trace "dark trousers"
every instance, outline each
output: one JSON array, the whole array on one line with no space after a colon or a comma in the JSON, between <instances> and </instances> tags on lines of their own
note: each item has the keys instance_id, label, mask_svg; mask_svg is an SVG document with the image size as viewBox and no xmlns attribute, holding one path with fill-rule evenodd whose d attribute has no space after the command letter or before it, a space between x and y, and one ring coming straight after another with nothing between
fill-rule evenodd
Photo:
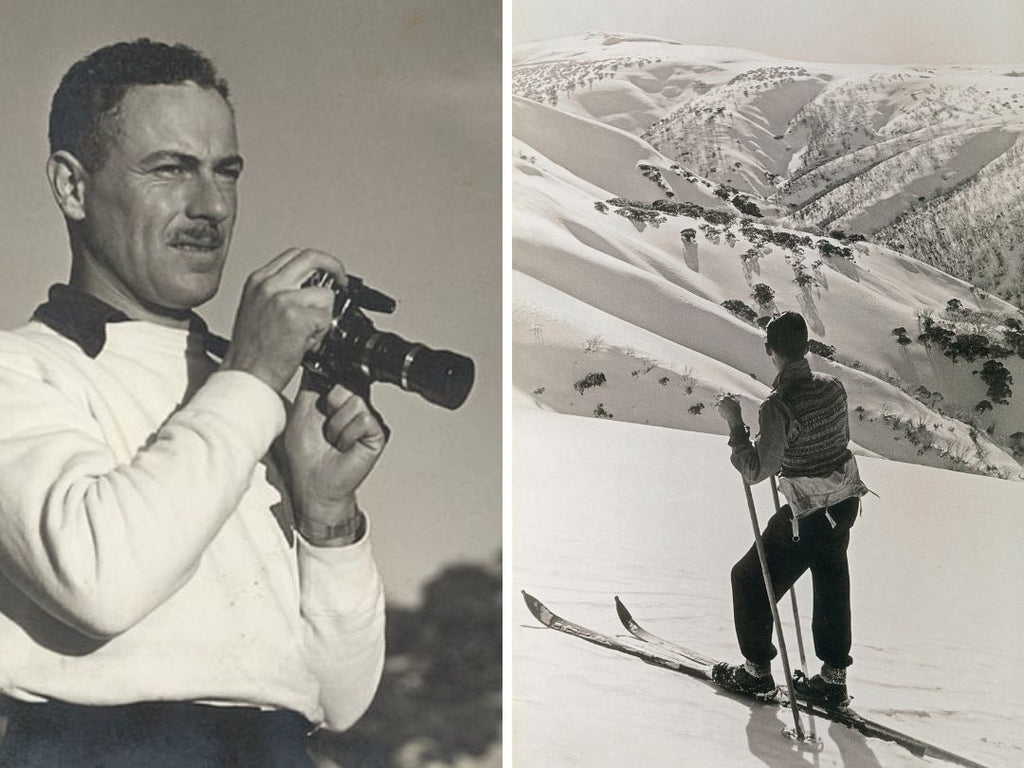
<instances>
[{"instance_id":1,"label":"dark trousers","mask_svg":"<svg viewBox=\"0 0 1024 768\"><path fill-rule=\"evenodd\" d=\"M790 509L787 504L769 520L762 537L773 588L778 601L807 569L811 571L814 597L812 628L815 652L819 659L835 668L845 668L853 662L850 656L851 642L850 580L847 553L851 529L859 510L859 498L854 497L824 509L819 510L799 520L799 540L794 542ZM772 642L773 621L756 546L752 546L731 571L735 627L741 652L746 659L758 665L765 665L778 654ZM825 512L836 522L833 528Z\"/></svg>"},{"instance_id":2,"label":"dark trousers","mask_svg":"<svg viewBox=\"0 0 1024 768\"><path fill-rule=\"evenodd\" d=\"M1 705L8 718L7 730L0 747L0 768L238 768L314 768L305 747L310 724L304 717L290 711L263 711L254 708L209 706L182 702L156 702L104 707L93 707L54 702L30 704L6 700Z\"/></svg>"}]
</instances>

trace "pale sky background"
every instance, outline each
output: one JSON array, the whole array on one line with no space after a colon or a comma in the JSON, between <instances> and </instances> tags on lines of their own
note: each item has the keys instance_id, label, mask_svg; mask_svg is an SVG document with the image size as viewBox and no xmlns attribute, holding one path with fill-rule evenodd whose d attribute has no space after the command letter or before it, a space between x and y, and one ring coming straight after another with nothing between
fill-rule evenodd
<instances>
[{"instance_id":1,"label":"pale sky background","mask_svg":"<svg viewBox=\"0 0 1024 768\"><path fill-rule=\"evenodd\" d=\"M394 431L392 444L361 494L361 503L373 520L375 548L390 598L409 603L419 598L419 586L450 562L496 562L501 544L501 11L499 0L395 0L373 4L355 0L310 0L288 3L271 0L0 0L0 103L4 108L0 147L0 230L3 234L3 277L0 283L0 329L21 325L45 296L47 285L67 279L69 256L64 225L44 180L48 104L63 72L76 60L104 44L142 36L192 45L209 56L230 85L246 167L240 186L240 212L221 294L200 311L217 333L229 334L244 276L289 246L312 246L338 254L350 271L400 300L395 316L374 316L378 327L424 343L470 355L477 364L476 386L463 408L450 412L382 383L374 388L374 399Z\"/></svg>"},{"instance_id":2,"label":"pale sky background","mask_svg":"<svg viewBox=\"0 0 1024 768\"><path fill-rule=\"evenodd\" d=\"M642 33L687 43L738 47L796 60L890 64L1024 64L1024 1L1009 0L513 0L509 19L514 43L547 39L589 30Z\"/></svg>"}]
</instances>

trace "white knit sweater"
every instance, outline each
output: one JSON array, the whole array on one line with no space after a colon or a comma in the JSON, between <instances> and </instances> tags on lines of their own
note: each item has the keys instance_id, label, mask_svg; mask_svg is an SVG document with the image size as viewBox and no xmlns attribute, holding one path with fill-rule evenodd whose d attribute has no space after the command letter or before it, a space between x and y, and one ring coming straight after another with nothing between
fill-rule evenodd
<instances>
[{"instance_id":1,"label":"white knit sweater","mask_svg":"<svg viewBox=\"0 0 1024 768\"><path fill-rule=\"evenodd\" d=\"M160 700L195 701L295 710L315 723L342 730L352 724L370 703L383 666L383 593L367 536L350 547L318 548L293 533L288 502L275 487L276 473L264 456L285 424L285 406L276 393L250 374L216 370L198 335L140 321L107 324L107 342L95 359L44 324L33 322L13 332L0 333L0 692L25 701L56 699L88 705Z\"/></svg>"}]
</instances>

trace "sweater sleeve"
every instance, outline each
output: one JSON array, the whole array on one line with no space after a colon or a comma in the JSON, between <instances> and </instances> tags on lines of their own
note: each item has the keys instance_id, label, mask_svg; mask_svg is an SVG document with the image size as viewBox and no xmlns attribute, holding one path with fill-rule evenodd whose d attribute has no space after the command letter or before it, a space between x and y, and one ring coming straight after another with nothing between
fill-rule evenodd
<instances>
[{"instance_id":1,"label":"sweater sleeve","mask_svg":"<svg viewBox=\"0 0 1024 768\"><path fill-rule=\"evenodd\" d=\"M357 543L342 547L317 547L297 535L301 606L306 659L320 685L320 703L325 713L325 725L332 730L344 730L353 725L369 706L379 684L383 669L385 645L384 630L385 621L383 588L371 550L368 520L366 532Z\"/></svg>"},{"instance_id":2,"label":"sweater sleeve","mask_svg":"<svg viewBox=\"0 0 1024 768\"><path fill-rule=\"evenodd\" d=\"M200 556L237 505L250 482L255 465L284 426L285 414L279 396L256 378L241 372L215 372L127 463L120 463L106 442L86 403L68 395L30 366L6 356L0 363L0 570L42 609L84 634L98 638L112 637L130 628L181 587L194 570Z\"/></svg>"},{"instance_id":3,"label":"sweater sleeve","mask_svg":"<svg viewBox=\"0 0 1024 768\"><path fill-rule=\"evenodd\" d=\"M748 484L756 484L780 471L787 442L787 427L784 415L770 400L765 400L759 409L759 433L754 443L749 440L749 431L745 426L733 429L730 433L729 445L732 449L731 461L733 465L741 474Z\"/></svg>"}]
</instances>

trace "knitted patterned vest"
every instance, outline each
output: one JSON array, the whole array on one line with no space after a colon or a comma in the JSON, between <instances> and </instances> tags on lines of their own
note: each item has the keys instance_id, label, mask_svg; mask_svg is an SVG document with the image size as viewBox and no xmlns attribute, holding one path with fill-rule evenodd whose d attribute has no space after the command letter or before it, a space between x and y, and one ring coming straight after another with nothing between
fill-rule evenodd
<instances>
[{"instance_id":1,"label":"knitted patterned vest","mask_svg":"<svg viewBox=\"0 0 1024 768\"><path fill-rule=\"evenodd\" d=\"M812 372L806 359L787 364L776 380L775 389L768 398L782 404L781 409L787 417L789 438L783 456L781 475L785 477L821 477L839 469L851 455L848 445L850 439L846 392L841 382L833 377Z\"/></svg>"}]
</instances>

